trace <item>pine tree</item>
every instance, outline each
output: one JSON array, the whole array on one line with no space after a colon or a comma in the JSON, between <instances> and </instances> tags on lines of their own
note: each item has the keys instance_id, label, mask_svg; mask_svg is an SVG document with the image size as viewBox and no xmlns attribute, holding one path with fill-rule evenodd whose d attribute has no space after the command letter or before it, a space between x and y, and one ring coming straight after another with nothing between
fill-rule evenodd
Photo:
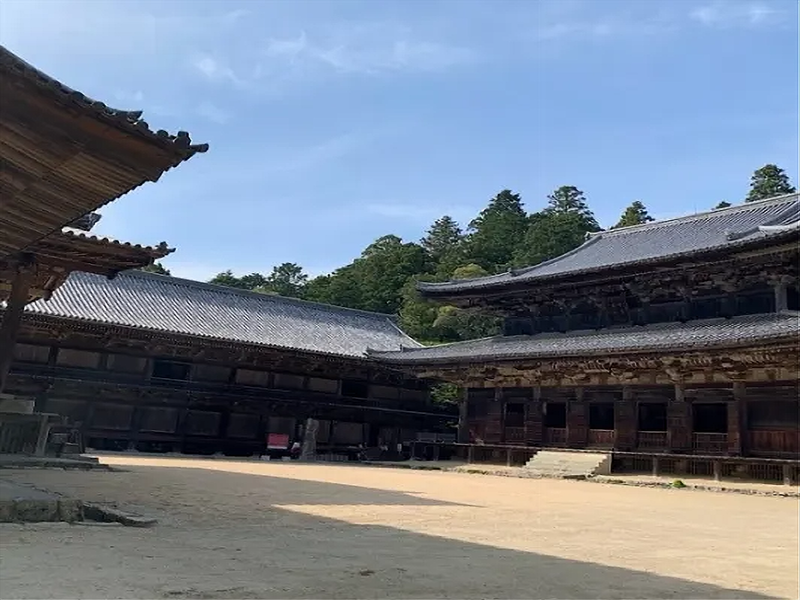
<instances>
[{"instance_id":1,"label":"pine tree","mask_svg":"<svg viewBox=\"0 0 800 600\"><path fill-rule=\"evenodd\" d=\"M548 196L548 205L542 213L549 214L575 213L583 217L586 225L591 231L596 231L600 229L594 215L588 206L583 192L574 186L561 186Z\"/></svg>"},{"instance_id":2,"label":"pine tree","mask_svg":"<svg viewBox=\"0 0 800 600\"><path fill-rule=\"evenodd\" d=\"M633 202L630 206L626 208L621 217L614 228L625 227L651 222L654 220L649 214L645 206L642 202L637 200Z\"/></svg>"},{"instance_id":3,"label":"pine tree","mask_svg":"<svg viewBox=\"0 0 800 600\"><path fill-rule=\"evenodd\" d=\"M492 199L489 204L469 225L470 233L467 240L467 253L470 261L476 263L491 273L502 271L511 263L515 250L522 240L528 225L528 219L522 204L521 197L509 190L503 190Z\"/></svg>"},{"instance_id":4,"label":"pine tree","mask_svg":"<svg viewBox=\"0 0 800 600\"><path fill-rule=\"evenodd\" d=\"M434 222L420 242L423 247L434 261L439 262L447 255L453 252L461 243L463 239L463 234L458 224L452 217L445 215Z\"/></svg>"},{"instance_id":5,"label":"pine tree","mask_svg":"<svg viewBox=\"0 0 800 600\"><path fill-rule=\"evenodd\" d=\"M796 188L791 185L789 178L783 169L773 164L768 164L754 172L751 178L750 189L745 201L752 202L795 192Z\"/></svg>"}]
</instances>

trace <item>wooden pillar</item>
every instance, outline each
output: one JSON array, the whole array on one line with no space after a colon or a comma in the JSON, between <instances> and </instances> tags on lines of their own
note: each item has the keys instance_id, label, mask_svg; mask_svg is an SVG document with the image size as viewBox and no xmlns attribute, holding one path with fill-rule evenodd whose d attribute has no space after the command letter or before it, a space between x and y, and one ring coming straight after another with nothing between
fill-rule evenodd
<instances>
[{"instance_id":1,"label":"wooden pillar","mask_svg":"<svg viewBox=\"0 0 800 600\"><path fill-rule=\"evenodd\" d=\"M746 387L744 381L735 381L733 384L733 392L734 400L728 403L727 410L728 427L727 429L728 453L737 456L743 456L746 452L745 448L747 435L746 418Z\"/></svg>"},{"instance_id":2,"label":"wooden pillar","mask_svg":"<svg viewBox=\"0 0 800 600\"><path fill-rule=\"evenodd\" d=\"M614 408L615 442L615 448L622 451L631 451L635 448L637 424L636 417L636 403L634 399L633 391L630 386L623 386L622 393L622 399L615 402Z\"/></svg>"},{"instance_id":3,"label":"wooden pillar","mask_svg":"<svg viewBox=\"0 0 800 600\"><path fill-rule=\"evenodd\" d=\"M584 401L584 389L580 388L576 388L575 399L568 402L567 423L567 436L568 446L572 448L585 448L587 443L588 429L588 411L586 403Z\"/></svg>"},{"instance_id":4,"label":"wooden pillar","mask_svg":"<svg viewBox=\"0 0 800 600\"><path fill-rule=\"evenodd\" d=\"M28 300L28 296L33 279L34 272L31 266L27 264L20 264L17 268L14 278L11 284L11 291L6 303L6 307L2 314L2 323L0 327L0 394L4 391L12 361L15 341L20 327L24 308Z\"/></svg>"},{"instance_id":5,"label":"wooden pillar","mask_svg":"<svg viewBox=\"0 0 800 600\"><path fill-rule=\"evenodd\" d=\"M469 443L468 411L468 390L465 386L462 390L461 398L459 404L459 416L457 434L457 443Z\"/></svg>"},{"instance_id":6,"label":"wooden pillar","mask_svg":"<svg viewBox=\"0 0 800 600\"><path fill-rule=\"evenodd\" d=\"M544 432L543 404L541 398L541 387L537 386L533 388L533 398L528 407L525 424L526 434L526 442L531 445L536 446L540 446L543 444Z\"/></svg>"},{"instance_id":7,"label":"wooden pillar","mask_svg":"<svg viewBox=\"0 0 800 600\"><path fill-rule=\"evenodd\" d=\"M668 403L668 411L667 415L668 423L668 439L670 452L681 453L687 453L691 451L692 445L692 423L691 404L684 400L684 388L683 384L679 383L675 385L675 400Z\"/></svg>"}]
</instances>

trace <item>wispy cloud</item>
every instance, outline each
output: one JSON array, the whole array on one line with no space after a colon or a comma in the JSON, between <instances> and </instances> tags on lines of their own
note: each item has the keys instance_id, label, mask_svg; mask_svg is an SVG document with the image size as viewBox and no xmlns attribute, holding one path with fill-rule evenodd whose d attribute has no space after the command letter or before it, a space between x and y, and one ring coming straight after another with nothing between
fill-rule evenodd
<instances>
[{"instance_id":1,"label":"wispy cloud","mask_svg":"<svg viewBox=\"0 0 800 600\"><path fill-rule=\"evenodd\" d=\"M458 221L466 219L474 212L474 207L461 205L439 206L428 204L388 202L384 203L374 203L366 206L366 212L369 214L390 219L401 219L421 223L428 223L444 215L449 215Z\"/></svg>"},{"instance_id":2,"label":"wispy cloud","mask_svg":"<svg viewBox=\"0 0 800 600\"><path fill-rule=\"evenodd\" d=\"M362 23L324 28L313 33L303 30L293 35L278 37L272 36L263 40L258 50L229 61L210 53L195 56L192 62L193 69L211 82L228 82L236 87L273 91L278 87L302 82L319 81L336 76L375 76L380 75L442 72L474 62L479 57L475 50L465 46L418 36L402 25L381 23Z\"/></svg>"},{"instance_id":3,"label":"wispy cloud","mask_svg":"<svg viewBox=\"0 0 800 600\"><path fill-rule=\"evenodd\" d=\"M781 18L782 12L771 5L759 2L740 2L720 0L694 8L689 14L689 18L705 26L721 27L750 26L757 26L773 22Z\"/></svg>"},{"instance_id":4,"label":"wispy cloud","mask_svg":"<svg viewBox=\"0 0 800 600\"><path fill-rule=\"evenodd\" d=\"M195 111L197 115L214 123L219 124L227 124L231 119L232 115L228 112L209 102L204 102L199 105Z\"/></svg>"}]
</instances>

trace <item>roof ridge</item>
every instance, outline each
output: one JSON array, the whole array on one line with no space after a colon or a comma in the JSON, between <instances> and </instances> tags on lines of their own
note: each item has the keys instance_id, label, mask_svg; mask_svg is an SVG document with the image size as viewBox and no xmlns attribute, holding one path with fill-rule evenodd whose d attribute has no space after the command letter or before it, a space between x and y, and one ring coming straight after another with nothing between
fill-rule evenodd
<instances>
[{"instance_id":1,"label":"roof ridge","mask_svg":"<svg viewBox=\"0 0 800 600\"><path fill-rule=\"evenodd\" d=\"M688 222L713 215L715 216L740 212L745 212L761 206L772 205L779 204L788 200L792 199L796 202L800 201L800 192L791 193L751 202L746 202L728 207L717 209L712 209L705 211L683 215L671 218L617 228L611 228L597 232L587 234L592 237L599 236L602 234L623 234L644 229L652 229L669 224L677 222Z\"/></svg>"},{"instance_id":2,"label":"roof ridge","mask_svg":"<svg viewBox=\"0 0 800 600\"><path fill-rule=\"evenodd\" d=\"M320 308L326 310L357 314L373 317L381 317L387 319L396 326L396 315L346 307L273 294L264 293L205 282L133 269L123 272L119 276L131 276L160 281L166 283L199 289L204 289L215 292L254 298L263 301L282 302Z\"/></svg>"}]
</instances>

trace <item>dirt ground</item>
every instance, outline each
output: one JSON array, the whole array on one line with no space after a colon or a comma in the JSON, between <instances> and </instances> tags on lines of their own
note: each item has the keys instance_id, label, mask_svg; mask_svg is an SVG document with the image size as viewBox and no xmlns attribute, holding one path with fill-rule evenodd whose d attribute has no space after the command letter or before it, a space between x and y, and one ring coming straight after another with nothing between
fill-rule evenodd
<instances>
[{"instance_id":1,"label":"dirt ground","mask_svg":"<svg viewBox=\"0 0 800 600\"><path fill-rule=\"evenodd\" d=\"M110 525L0 525L0 594L4 598L732 598L798 598L798 499L642 488L563 481L518 479L458 473L343 466L115 456L103 459L125 472L1 471L0 476L93 501L114 502L160 520L155 528L139 529Z\"/></svg>"}]
</instances>

